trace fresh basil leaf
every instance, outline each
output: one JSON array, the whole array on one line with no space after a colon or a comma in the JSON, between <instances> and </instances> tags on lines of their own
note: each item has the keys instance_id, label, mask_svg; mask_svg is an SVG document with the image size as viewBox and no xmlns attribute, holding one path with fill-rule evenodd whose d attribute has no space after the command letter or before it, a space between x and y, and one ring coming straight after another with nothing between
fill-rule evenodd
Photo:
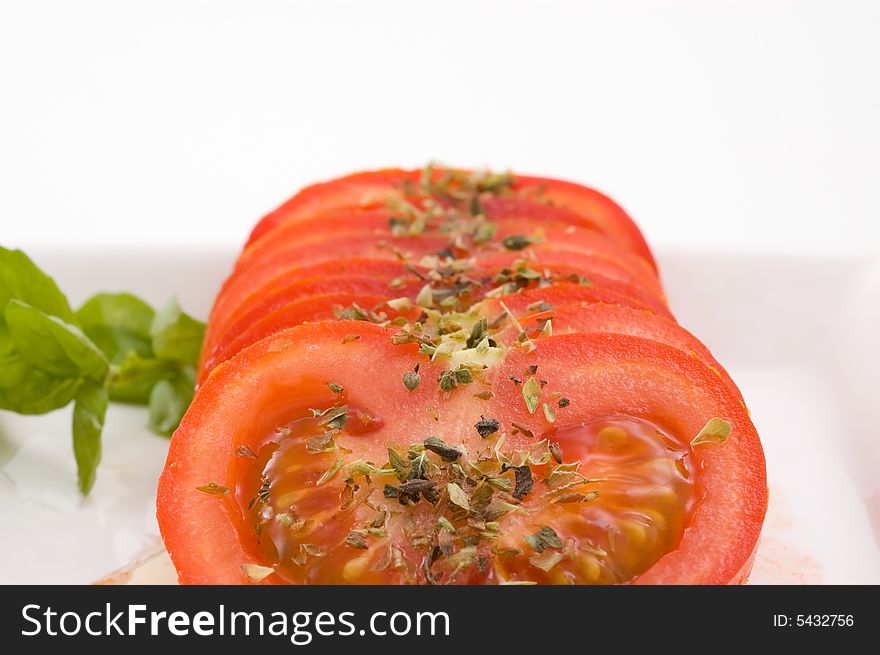
<instances>
[{"instance_id":1,"label":"fresh basil leaf","mask_svg":"<svg viewBox=\"0 0 880 655\"><path fill-rule=\"evenodd\" d=\"M28 415L43 414L67 405L73 398L82 381L81 378L71 378L54 376L36 368L23 359L7 329L0 325L0 408Z\"/></svg>"},{"instance_id":2,"label":"fresh basil leaf","mask_svg":"<svg viewBox=\"0 0 880 655\"><path fill-rule=\"evenodd\" d=\"M79 328L55 316L51 316L36 308L13 298L6 306L4 314L10 335L23 359L42 371L59 377L72 378L88 377L97 382L103 382L108 372L108 363L102 352L82 332Z\"/></svg>"},{"instance_id":3,"label":"fresh basil leaf","mask_svg":"<svg viewBox=\"0 0 880 655\"><path fill-rule=\"evenodd\" d=\"M109 400L106 387L88 381L77 391L73 414L73 446L77 467L79 488L83 495L88 495L94 483L97 469L101 459L101 436Z\"/></svg>"},{"instance_id":4,"label":"fresh basil leaf","mask_svg":"<svg viewBox=\"0 0 880 655\"><path fill-rule=\"evenodd\" d=\"M153 356L150 331L156 312L146 303L132 294L124 293L99 293L87 300L76 312L76 316L83 331L104 353L111 362L118 363L124 360L131 352L143 358L148 358Z\"/></svg>"},{"instance_id":5,"label":"fresh basil leaf","mask_svg":"<svg viewBox=\"0 0 880 655\"><path fill-rule=\"evenodd\" d=\"M183 363L195 365L197 363L205 331L205 324L183 313L176 299L173 299L155 315L151 328L152 344L155 355L159 358L169 359Z\"/></svg>"},{"instance_id":6,"label":"fresh basil leaf","mask_svg":"<svg viewBox=\"0 0 880 655\"><path fill-rule=\"evenodd\" d=\"M117 402L121 402L145 405L149 404L150 396L153 387L161 380L172 378L179 370L179 364L166 360L158 360L154 358L143 358L133 352L129 352L126 358L112 367L109 379L109 389L110 399Z\"/></svg>"},{"instance_id":7,"label":"fresh basil leaf","mask_svg":"<svg viewBox=\"0 0 880 655\"><path fill-rule=\"evenodd\" d=\"M171 380L162 380L154 386L150 395L149 408L149 428L160 435L169 435L177 428L193 397L195 372L190 367Z\"/></svg>"},{"instance_id":8,"label":"fresh basil leaf","mask_svg":"<svg viewBox=\"0 0 880 655\"><path fill-rule=\"evenodd\" d=\"M28 304L47 314L55 316L69 323L76 323L76 319L66 298L52 278L41 271L27 255L19 250L10 250L0 246L0 309L5 308L9 300L18 300Z\"/></svg>"}]
</instances>

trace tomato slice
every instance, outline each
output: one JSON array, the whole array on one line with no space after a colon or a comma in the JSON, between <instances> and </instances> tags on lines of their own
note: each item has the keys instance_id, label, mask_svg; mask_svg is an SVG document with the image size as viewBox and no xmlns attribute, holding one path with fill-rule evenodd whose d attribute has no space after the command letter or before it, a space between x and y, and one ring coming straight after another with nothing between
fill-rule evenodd
<instances>
[{"instance_id":1,"label":"tomato slice","mask_svg":"<svg viewBox=\"0 0 880 655\"><path fill-rule=\"evenodd\" d=\"M389 199L405 197L408 187L418 187L422 172L395 169L358 173L308 187L262 219L252 232L248 243L253 243L282 223L295 222L330 209L350 207L382 207ZM656 263L638 227L620 206L608 197L593 189L572 183L530 176L515 176L512 190L515 195L530 200L558 206L573 214L580 215L584 221L612 237L643 258L656 270ZM447 171L440 169L433 172L434 179L442 177ZM452 173L468 174L459 170Z\"/></svg>"},{"instance_id":2,"label":"tomato slice","mask_svg":"<svg viewBox=\"0 0 880 655\"><path fill-rule=\"evenodd\" d=\"M373 234L353 232L346 235L330 235L323 238L319 237L309 243L301 244L271 257L259 260L246 270L237 271L227 279L215 301L211 318L222 315L228 311L234 311L256 290L293 268L301 269L314 264L320 264L345 258L376 259L401 262L401 258L386 244L378 243ZM404 249L417 261L422 256L443 248L446 244L442 239L425 237L406 241L397 246Z\"/></svg>"},{"instance_id":3,"label":"tomato slice","mask_svg":"<svg viewBox=\"0 0 880 655\"><path fill-rule=\"evenodd\" d=\"M562 249L550 249L542 252L540 256L526 262L529 270L543 275L555 284L573 279L579 280L585 285L617 293L632 298L657 313L668 313L665 300L653 290L645 289L639 281L634 279L625 270L605 260ZM485 272L491 275L497 271L514 269L516 262L521 260L522 256L514 253L505 253L479 260L476 268L476 272Z\"/></svg>"},{"instance_id":4,"label":"tomato slice","mask_svg":"<svg viewBox=\"0 0 880 655\"><path fill-rule=\"evenodd\" d=\"M557 307L578 303L603 303L620 305L645 310L655 311L658 315L673 319L672 315L665 306L656 311L632 297L615 292L605 288L571 283L567 284L557 284L544 288L534 288L496 298L486 298L485 303L485 312L491 316L498 316L503 310L501 302L521 320L539 311L537 305L547 304Z\"/></svg>"},{"instance_id":5,"label":"tomato slice","mask_svg":"<svg viewBox=\"0 0 880 655\"><path fill-rule=\"evenodd\" d=\"M416 343L393 344L394 329L363 322L309 323L273 334L216 367L201 387L173 439L158 490L158 520L164 541L182 582L210 584L272 583L551 583L626 582L724 583L734 581L748 568L766 507L767 494L761 446L745 409L720 378L704 364L677 349L639 337L603 334L568 334L536 339L532 350L513 347L494 368L473 371L473 379L443 390L436 383L447 367L419 355ZM712 417L723 417L733 428L726 444L688 446ZM421 384L405 386L400 377L418 364ZM526 389L539 396L530 413Z\"/></svg>"},{"instance_id":6,"label":"tomato slice","mask_svg":"<svg viewBox=\"0 0 880 655\"><path fill-rule=\"evenodd\" d=\"M656 270L656 263L643 235L635 223L623 209L609 197L594 189L576 183L540 177L516 175L514 179L514 191L528 195L537 194L540 199L551 204L562 206L570 211L588 217L604 232L640 255Z\"/></svg>"},{"instance_id":7,"label":"tomato slice","mask_svg":"<svg viewBox=\"0 0 880 655\"><path fill-rule=\"evenodd\" d=\"M204 358L199 370L199 384L203 381L216 365L227 360L248 346L283 329L293 327L306 322L333 320L340 318L337 314L340 309L350 314L362 310L369 316L379 315L379 320L391 320L403 316L413 321L420 310L397 311L387 305L387 295L348 292L312 296L293 301L261 314L251 322L238 325L227 333L210 354ZM348 318L347 320L369 320L369 318Z\"/></svg>"},{"instance_id":8,"label":"tomato slice","mask_svg":"<svg viewBox=\"0 0 880 655\"><path fill-rule=\"evenodd\" d=\"M402 191L404 181L408 180L415 185L418 181L419 172L399 169L385 169L357 173L306 187L275 210L264 217L254 228L248 240L249 245L283 222L301 220L330 209L350 207L376 207L386 205L390 191Z\"/></svg>"},{"instance_id":9,"label":"tomato slice","mask_svg":"<svg viewBox=\"0 0 880 655\"><path fill-rule=\"evenodd\" d=\"M517 218L515 219L501 219L497 221L497 238L502 241L507 238L523 237L536 239L536 243L522 252L523 256L528 256L529 250L534 249L540 252L542 246L550 245L554 247L600 257L626 269L629 274L640 281L648 288L660 289L658 274L641 258L631 253L603 234L586 228L553 222L547 222L536 224L527 219Z\"/></svg>"},{"instance_id":10,"label":"tomato slice","mask_svg":"<svg viewBox=\"0 0 880 655\"><path fill-rule=\"evenodd\" d=\"M344 208L315 215L301 221L280 225L263 239L246 246L236 263L236 272L246 269L254 263L270 259L286 251L305 244L320 242L338 241L349 238L352 234L372 236L375 241L401 242L401 248L405 247L406 239L393 240L389 228L389 211L385 209Z\"/></svg>"},{"instance_id":11,"label":"tomato slice","mask_svg":"<svg viewBox=\"0 0 880 655\"><path fill-rule=\"evenodd\" d=\"M665 301L665 295L657 277L628 265L596 245L576 244L571 245L548 241L547 243L536 243L521 251L485 255L477 258L479 266L486 268L508 268L517 260L525 260L531 268L538 270L549 267L552 272L554 264L580 267L583 271L583 275L589 278L590 274L597 274L639 287Z\"/></svg>"},{"instance_id":12,"label":"tomato slice","mask_svg":"<svg viewBox=\"0 0 880 655\"><path fill-rule=\"evenodd\" d=\"M673 320L646 309L640 309L620 304L593 300L585 300L555 306L544 300L533 300L530 310L517 311L523 303L513 304L517 309L508 307L516 316L518 326L508 323L503 331L496 335L496 340L506 343L513 343L519 335L520 328L524 329L528 337L537 337L545 330L547 322L551 322L551 333L555 335L570 333L606 333L636 336L671 346L701 361L720 377L734 395L744 402L740 391L727 372L703 343ZM499 308L487 308L489 312L495 311L489 316L496 316Z\"/></svg>"},{"instance_id":13,"label":"tomato slice","mask_svg":"<svg viewBox=\"0 0 880 655\"><path fill-rule=\"evenodd\" d=\"M764 456L760 441L746 409L722 379L699 360L665 344L633 336L614 334L568 334L537 340L535 352L511 351L494 377L502 381L537 365L537 375L548 382L541 391L542 398L569 397L571 404L557 411L556 421L550 428L540 412L528 413L519 385L493 383L493 410L538 435L550 432L562 433L581 423L590 423L598 417L621 416L645 420L688 442L714 417L723 417L732 427L729 440L722 445L703 445L689 448L685 456L694 467L690 474L696 477L697 499L678 542L654 564L631 580L636 583L667 584L721 584L741 582L750 565L766 511L768 497Z\"/></svg>"},{"instance_id":14,"label":"tomato slice","mask_svg":"<svg viewBox=\"0 0 880 655\"><path fill-rule=\"evenodd\" d=\"M314 296L330 293L350 292L380 295L387 300L390 296L414 298L424 283L414 276L405 277L396 282L393 288L389 285L393 278L375 275L351 275L324 276L295 279L290 283L274 285L264 293L256 294L240 304L236 311L227 315L228 321L217 321L217 327L206 340L203 350L208 353L220 341L228 340L235 337L255 322L278 309L291 303L309 299Z\"/></svg>"},{"instance_id":15,"label":"tomato slice","mask_svg":"<svg viewBox=\"0 0 880 655\"><path fill-rule=\"evenodd\" d=\"M302 280L320 278L336 279L341 276L354 276L383 277L389 280L389 288L392 292L397 288L405 288L419 278L405 270L403 262L395 259L353 258L329 260L312 264L301 265L297 262L293 262L274 277L266 281L262 286L254 287L236 307L223 307L224 311L217 311L216 300L208 322L204 344L206 348L212 346L226 327L239 319L254 307L263 303L271 295Z\"/></svg>"}]
</instances>

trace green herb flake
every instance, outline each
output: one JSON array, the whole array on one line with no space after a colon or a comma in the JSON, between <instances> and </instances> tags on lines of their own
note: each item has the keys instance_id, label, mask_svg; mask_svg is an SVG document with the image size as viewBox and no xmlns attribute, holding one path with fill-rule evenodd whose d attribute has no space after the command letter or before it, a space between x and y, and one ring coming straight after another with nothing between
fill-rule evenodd
<instances>
[{"instance_id":1,"label":"green herb flake","mask_svg":"<svg viewBox=\"0 0 880 655\"><path fill-rule=\"evenodd\" d=\"M469 499L467 495L457 483L448 483L446 487L450 502L466 511L470 511L470 506Z\"/></svg>"},{"instance_id":2,"label":"green herb flake","mask_svg":"<svg viewBox=\"0 0 880 655\"><path fill-rule=\"evenodd\" d=\"M486 243L494 238L497 232L497 225L490 222L483 221L478 223L473 233L473 241L478 244Z\"/></svg>"},{"instance_id":3,"label":"green herb flake","mask_svg":"<svg viewBox=\"0 0 880 655\"><path fill-rule=\"evenodd\" d=\"M559 400L557 404L559 408L563 408L568 407L571 403L570 399L564 397Z\"/></svg>"},{"instance_id":4,"label":"green herb flake","mask_svg":"<svg viewBox=\"0 0 880 655\"><path fill-rule=\"evenodd\" d=\"M463 454L461 451L450 446L437 437L432 436L424 440L423 444L425 448L438 455L446 462L450 462L457 461Z\"/></svg>"},{"instance_id":5,"label":"green herb flake","mask_svg":"<svg viewBox=\"0 0 880 655\"><path fill-rule=\"evenodd\" d=\"M201 486L197 486L196 489L201 492L210 495L223 495L229 493L229 488L225 486L219 485L215 482L211 482L206 485Z\"/></svg>"},{"instance_id":6,"label":"green herb flake","mask_svg":"<svg viewBox=\"0 0 880 655\"><path fill-rule=\"evenodd\" d=\"M470 349L476 347L488 334L488 321L484 318L480 318L474 325L466 343L466 348Z\"/></svg>"},{"instance_id":7,"label":"green herb flake","mask_svg":"<svg viewBox=\"0 0 880 655\"><path fill-rule=\"evenodd\" d=\"M529 559L529 563L538 568L546 572L550 571L552 569L564 558L563 554L557 551L548 550L540 554L534 555Z\"/></svg>"},{"instance_id":8,"label":"green herb flake","mask_svg":"<svg viewBox=\"0 0 880 655\"><path fill-rule=\"evenodd\" d=\"M323 434L312 436L306 442L306 449L308 453L313 454L332 452L336 450L336 445L331 433L323 433Z\"/></svg>"},{"instance_id":9,"label":"green herb flake","mask_svg":"<svg viewBox=\"0 0 880 655\"><path fill-rule=\"evenodd\" d=\"M430 284L425 284L419 292L415 300L417 306L425 308L429 308L433 306L434 300L433 290Z\"/></svg>"},{"instance_id":10,"label":"green herb flake","mask_svg":"<svg viewBox=\"0 0 880 655\"><path fill-rule=\"evenodd\" d=\"M551 504L563 504L587 502L591 502L595 500L599 497L599 492L594 490L586 493L576 492L569 492L560 494L553 497L550 501Z\"/></svg>"},{"instance_id":11,"label":"green herb flake","mask_svg":"<svg viewBox=\"0 0 880 655\"><path fill-rule=\"evenodd\" d=\"M343 459L337 459L331 467L316 481L315 486L321 486L325 484L331 480L338 472L341 468L343 464Z\"/></svg>"},{"instance_id":12,"label":"green herb flake","mask_svg":"<svg viewBox=\"0 0 880 655\"><path fill-rule=\"evenodd\" d=\"M522 385L522 394L529 412L533 414L540 403L541 395L541 386L533 375Z\"/></svg>"},{"instance_id":13,"label":"green herb flake","mask_svg":"<svg viewBox=\"0 0 880 655\"><path fill-rule=\"evenodd\" d=\"M524 539L533 550L539 554L548 548L555 549L562 549L563 544L556 532L551 527L543 526L534 534L525 535Z\"/></svg>"},{"instance_id":14,"label":"green herb flake","mask_svg":"<svg viewBox=\"0 0 880 655\"><path fill-rule=\"evenodd\" d=\"M409 469L409 465L403 457L395 450L389 447L387 450L389 460L389 464L396 472L399 478L405 476Z\"/></svg>"},{"instance_id":15,"label":"green herb flake","mask_svg":"<svg viewBox=\"0 0 880 655\"><path fill-rule=\"evenodd\" d=\"M332 392L336 394L344 394L344 387L336 382L328 382L327 385Z\"/></svg>"},{"instance_id":16,"label":"green herb flake","mask_svg":"<svg viewBox=\"0 0 880 655\"><path fill-rule=\"evenodd\" d=\"M710 419L690 443L692 447L709 444L724 444L728 439L732 431L732 427L731 423L718 417L715 417Z\"/></svg>"},{"instance_id":17,"label":"green herb flake","mask_svg":"<svg viewBox=\"0 0 880 655\"><path fill-rule=\"evenodd\" d=\"M348 546L358 549L367 549L368 547L365 537L365 533L363 531L353 530L348 535L345 542Z\"/></svg>"},{"instance_id":18,"label":"green herb flake","mask_svg":"<svg viewBox=\"0 0 880 655\"><path fill-rule=\"evenodd\" d=\"M274 573L274 569L272 568L255 564L246 563L241 565L241 572L248 578L255 581L260 581Z\"/></svg>"},{"instance_id":19,"label":"green herb flake","mask_svg":"<svg viewBox=\"0 0 880 655\"><path fill-rule=\"evenodd\" d=\"M443 391L452 391L457 385L456 375L454 371L444 371L440 376L438 380L440 389Z\"/></svg>"},{"instance_id":20,"label":"green herb flake","mask_svg":"<svg viewBox=\"0 0 880 655\"><path fill-rule=\"evenodd\" d=\"M522 250L532 244L532 240L524 235L510 235L502 240L502 244L505 249L512 251L517 251Z\"/></svg>"},{"instance_id":21,"label":"green herb flake","mask_svg":"<svg viewBox=\"0 0 880 655\"><path fill-rule=\"evenodd\" d=\"M467 368L461 367L454 371L455 378L456 384L469 384L473 382L472 372Z\"/></svg>"},{"instance_id":22,"label":"green herb flake","mask_svg":"<svg viewBox=\"0 0 880 655\"><path fill-rule=\"evenodd\" d=\"M346 424L349 418L348 413L349 408L346 404L341 406L330 408L321 412L312 409L313 413L318 420L318 424L332 430L341 430Z\"/></svg>"},{"instance_id":23,"label":"green herb flake","mask_svg":"<svg viewBox=\"0 0 880 655\"><path fill-rule=\"evenodd\" d=\"M511 467L514 471L515 477L515 485L512 494L514 497L520 500L532 492L534 480L530 466L526 464L521 466Z\"/></svg>"},{"instance_id":24,"label":"green herb flake","mask_svg":"<svg viewBox=\"0 0 880 655\"><path fill-rule=\"evenodd\" d=\"M412 392L420 385L421 379L419 372L419 364L417 364L413 371L408 371L402 375L402 380L403 384L408 391Z\"/></svg>"},{"instance_id":25,"label":"green herb flake","mask_svg":"<svg viewBox=\"0 0 880 655\"><path fill-rule=\"evenodd\" d=\"M453 525L446 517L440 516L437 520L438 525L442 528L448 532L453 534L457 531Z\"/></svg>"},{"instance_id":26,"label":"green herb flake","mask_svg":"<svg viewBox=\"0 0 880 655\"><path fill-rule=\"evenodd\" d=\"M487 419L481 415L481 419L474 426L480 436L485 439L499 430L500 425L498 420L493 418L491 419Z\"/></svg>"},{"instance_id":27,"label":"green herb flake","mask_svg":"<svg viewBox=\"0 0 880 655\"><path fill-rule=\"evenodd\" d=\"M554 461L558 464L563 464L563 456L560 444L557 442L549 442L548 449L550 454Z\"/></svg>"}]
</instances>

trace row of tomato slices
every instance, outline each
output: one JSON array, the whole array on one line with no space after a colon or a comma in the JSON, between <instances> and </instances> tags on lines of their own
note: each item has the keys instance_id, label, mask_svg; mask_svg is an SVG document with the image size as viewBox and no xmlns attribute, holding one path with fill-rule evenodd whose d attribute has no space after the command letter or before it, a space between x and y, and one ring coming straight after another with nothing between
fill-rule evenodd
<instances>
[{"instance_id":1,"label":"row of tomato slices","mask_svg":"<svg viewBox=\"0 0 880 655\"><path fill-rule=\"evenodd\" d=\"M518 175L482 187L474 173L437 169L410 171L393 169L356 174L306 188L258 223L215 301L204 342L196 397L174 436L159 488L158 515L163 537L183 583L252 583L242 572L242 562L254 561L254 550L242 533L232 492L220 501L200 491L208 483L234 488L236 454L244 445L255 450L274 426L287 420L284 397L306 397L312 405L333 400L323 385L330 379L346 390L346 402L382 417L381 443L407 443L414 434L439 434L449 441L466 433L480 416L496 416L523 429L524 434L542 435L604 416L633 417L659 423L672 434L695 436L711 417L723 417L733 428L724 447L693 449L698 497L678 543L632 581L643 583L742 583L750 569L768 499L763 452L739 390L706 347L675 321L668 307L652 254L636 225L616 203L597 191L573 183ZM493 338L514 345L486 377L493 392L488 399L426 383L409 390L400 383L400 374L418 363L422 380L439 379L446 367L419 354L418 343L393 344L399 325L417 320L426 286L441 278L436 268L466 258L469 264L463 275L469 302L481 302L487 316L508 314L512 319ZM488 243L454 241L441 229L389 231L389 219L402 201L419 207L477 203L463 210L494 226ZM550 389L577 398L553 424L523 405L520 388L501 383L537 366ZM497 294L499 281L514 280L514 293ZM358 308L362 315L340 312L340 308ZM439 420L424 408L439 407ZM537 281L515 275L527 270ZM552 317L552 335L544 328Z\"/></svg>"}]
</instances>

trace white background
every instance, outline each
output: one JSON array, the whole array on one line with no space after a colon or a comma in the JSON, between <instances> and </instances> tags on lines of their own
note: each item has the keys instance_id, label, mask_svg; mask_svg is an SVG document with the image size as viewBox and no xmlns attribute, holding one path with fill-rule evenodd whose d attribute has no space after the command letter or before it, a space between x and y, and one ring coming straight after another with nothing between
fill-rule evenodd
<instances>
[{"instance_id":1,"label":"white background","mask_svg":"<svg viewBox=\"0 0 880 655\"><path fill-rule=\"evenodd\" d=\"M875 408L880 375L880 147L880 2L707 1L673 2L380 2L14 1L0 0L0 245L26 248L77 303L96 290L130 290L157 304L176 292L186 308L203 317L237 247L258 218L303 185L361 168L421 165L432 159L463 166L486 165L573 179L605 189L631 211L657 252L671 304L679 319L711 347L743 389L766 450L772 502L753 579L763 582L880 582L880 457ZM42 418L0 413L0 523L32 538L0 539L0 582L89 582L157 544L153 491L168 443L146 432L144 409L115 405L109 410L99 479L88 500L78 497L69 445L69 408Z\"/></svg>"},{"instance_id":2,"label":"white background","mask_svg":"<svg viewBox=\"0 0 880 655\"><path fill-rule=\"evenodd\" d=\"M1 1L0 13L0 242L9 247L44 243L240 243L255 220L304 184L357 169L394 165L419 166L431 159L466 166L489 165L571 178L605 189L630 210L654 246L717 246L735 250L844 250L877 246L880 231L880 3L835 1L545 2L396 2L370 1L202 2L187 0L79 2Z\"/></svg>"}]
</instances>

